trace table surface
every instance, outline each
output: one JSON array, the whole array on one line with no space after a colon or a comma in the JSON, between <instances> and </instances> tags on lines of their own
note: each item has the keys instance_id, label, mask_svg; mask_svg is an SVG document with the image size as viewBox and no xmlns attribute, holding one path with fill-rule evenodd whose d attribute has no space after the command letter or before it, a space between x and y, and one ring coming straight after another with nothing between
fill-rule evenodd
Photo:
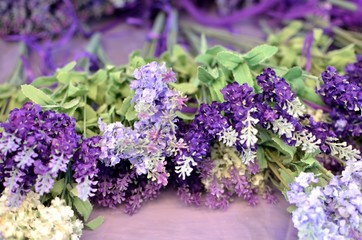
<instances>
[{"instance_id":1,"label":"table surface","mask_svg":"<svg viewBox=\"0 0 362 240\"><path fill-rule=\"evenodd\" d=\"M245 202L239 199L235 200L227 211L213 210L203 207L189 207L183 204L174 191L169 190L162 193L158 199L145 203L140 212L132 216L124 214L122 208L114 209L104 209L96 208L91 217L101 215L105 217L105 223L95 231L84 231L82 239L87 240L97 240L102 239L106 240L133 239L162 240L166 239L183 240L202 240L206 239L213 240L241 239L246 240L288 240L297 239L296 232L291 220L291 216L285 209L289 206L281 194L277 195L280 202L275 206L262 201L255 207L251 207ZM146 38L146 34L144 30L122 25L120 25L114 29L102 35L102 44L111 62L115 65L127 63L128 55L134 50L142 48ZM11 73L17 59L18 43L6 43L0 40L0 82L5 82ZM69 59L87 44L83 38L76 38L69 43L54 50L53 54L55 58L64 59ZM36 65L39 59L31 57L31 64Z\"/></svg>"}]
</instances>

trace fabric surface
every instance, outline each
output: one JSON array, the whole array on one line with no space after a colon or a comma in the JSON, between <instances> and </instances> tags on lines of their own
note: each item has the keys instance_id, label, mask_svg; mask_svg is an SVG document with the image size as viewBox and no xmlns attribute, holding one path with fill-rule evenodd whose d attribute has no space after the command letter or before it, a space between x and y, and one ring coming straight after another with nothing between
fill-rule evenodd
<instances>
[{"instance_id":1,"label":"fabric surface","mask_svg":"<svg viewBox=\"0 0 362 240\"><path fill-rule=\"evenodd\" d=\"M244 240L292 240L297 239L296 232L291 220L291 216L286 210L288 205L281 194L278 195L279 203L273 206L262 200L256 207L252 207L238 198L227 211L213 210L203 207L197 208L184 205L174 191L170 190L162 193L158 199L145 203L140 212L132 216L124 214L122 207L115 209L102 209L96 208L91 217L101 215L105 217L105 222L100 228L94 231L84 231L82 240L130 240L134 239L155 240L164 240L168 239L179 240L231 240L235 239ZM146 31L122 25L102 35L102 45L112 64L116 65L128 63L128 54L137 49L141 49L145 41ZM0 41L0 82L5 82L13 70L18 56L18 44ZM86 40L78 38L53 50L53 58L64 61L81 50L86 44ZM40 60L32 57L30 62L34 67Z\"/></svg>"},{"instance_id":2,"label":"fabric surface","mask_svg":"<svg viewBox=\"0 0 362 240\"><path fill-rule=\"evenodd\" d=\"M253 207L249 206L247 202L237 199L226 211L210 209L204 206L198 208L185 205L178 197L175 192L170 190L162 193L156 200L146 202L139 212L132 216L126 215L123 211L122 207L115 209L102 209L96 208L90 218L100 215L105 217L105 221L101 227L94 231L84 231L82 238L84 240L129 240L133 239L156 240L232 240L236 239L243 240L292 240L297 239L296 231L291 220L291 215L285 210L288 206L282 195L278 194L279 203L275 205L269 204L262 200L257 206Z\"/></svg>"}]
</instances>

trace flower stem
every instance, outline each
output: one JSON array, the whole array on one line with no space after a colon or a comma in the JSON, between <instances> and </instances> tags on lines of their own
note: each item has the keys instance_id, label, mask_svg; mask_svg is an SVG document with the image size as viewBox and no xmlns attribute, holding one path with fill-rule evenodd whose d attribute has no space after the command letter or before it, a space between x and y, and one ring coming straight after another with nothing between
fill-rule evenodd
<instances>
[{"instance_id":1,"label":"flower stem","mask_svg":"<svg viewBox=\"0 0 362 240\"><path fill-rule=\"evenodd\" d=\"M271 163L268 164L268 165L271 170L274 174L280 181L286 189L289 189L289 186L288 185L284 180L279 173L277 168L276 168L275 164Z\"/></svg>"},{"instance_id":2,"label":"flower stem","mask_svg":"<svg viewBox=\"0 0 362 240\"><path fill-rule=\"evenodd\" d=\"M83 111L83 135L85 139L87 137L86 132L86 123L87 119L86 112L86 108L87 102L86 104L87 98L88 97L84 96L84 103L85 103Z\"/></svg>"},{"instance_id":3,"label":"flower stem","mask_svg":"<svg viewBox=\"0 0 362 240\"><path fill-rule=\"evenodd\" d=\"M331 4L344 9L352 11L357 11L358 7L357 5L351 2L342 0L328 0L329 4L330 2Z\"/></svg>"}]
</instances>

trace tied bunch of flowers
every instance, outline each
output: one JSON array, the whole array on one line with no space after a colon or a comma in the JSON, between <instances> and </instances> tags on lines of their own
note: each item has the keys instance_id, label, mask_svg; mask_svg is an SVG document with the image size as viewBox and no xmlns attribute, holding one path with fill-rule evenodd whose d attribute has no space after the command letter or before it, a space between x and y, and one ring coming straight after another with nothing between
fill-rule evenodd
<instances>
[{"instance_id":1,"label":"tied bunch of flowers","mask_svg":"<svg viewBox=\"0 0 362 240\"><path fill-rule=\"evenodd\" d=\"M102 138L100 142L101 148L101 153L102 167L100 167L99 179L102 190L98 194L97 198L100 205L113 207L126 199L129 206L133 202L140 202L145 195L142 191L151 191L153 197L161 187L167 185L169 174L166 169L166 158L175 154L185 147L182 139L176 140L176 111L182 107L186 99L178 92L169 88L168 84L176 81L175 75L171 70L167 70L166 66L153 62L134 71L135 80L129 85L134 92L134 96L124 100L134 103L134 112L130 113L137 116L138 120L133 123L133 127L127 127L120 122L111 123L107 125L101 122L99 123L102 134ZM138 208L135 207L126 207L126 211L132 213ZM112 201L108 195L114 196ZM133 200L130 198L136 198L139 200ZM127 209L134 209L129 211Z\"/></svg>"},{"instance_id":2,"label":"tied bunch of flowers","mask_svg":"<svg viewBox=\"0 0 362 240\"><path fill-rule=\"evenodd\" d=\"M22 108L12 110L7 121L0 124L3 129L0 138L1 157L0 164L0 179L4 186L9 189L9 204L12 206L18 206L30 189L35 186L35 191L41 195L50 192L55 180L60 173L67 171L68 165L78 144L79 137L76 133L75 124L75 120L64 114L51 111L43 111L41 107L28 102Z\"/></svg>"},{"instance_id":3,"label":"tied bunch of flowers","mask_svg":"<svg viewBox=\"0 0 362 240\"><path fill-rule=\"evenodd\" d=\"M319 181L313 173L302 173L296 178L294 183L290 185L290 189L287 193L287 198L291 204L295 204L296 208L293 212L293 222L298 231L298 235L300 239L358 239L362 238L362 190L361 185L362 161L348 161L346 168L340 176L335 176L325 187L313 186Z\"/></svg>"},{"instance_id":4,"label":"tied bunch of flowers","mask_svg":"<svg viewBox=\"0 0 362 240\"><path fill-rule=\"evenodd\" d=\"M27 194L25 199L18 208L12 208L7 206L11 192L6 191L0 198L0 239L57 239L61 240L66 239L70 239L75 240L80 239L81 233L82 235L83 224L80 220L76 219L73 210L68 206L66 206L65 201L58 198L53 199L50 206L44 206L40 201L40 196L32 191Z\"/></svg>"},{"instance_id":5,"label":"tied bunch of flowers","mask_svg":"<svg viewBox=\"0 0 362 240\"><path fill-rule=\"evenodd\" d=\"M3 185L9 191L8 198L10 206L19 206L22 201L30 190L34 188L35 192L41 196L52 191L56 181L63 179L63 192L68 184L76 184L77 192L77 196L84 201L93 196L96 189L96 183L95 178L98 172L97 166L100 154L99 137L94 137L86 139L82 139L76 132L75 119L63 113L57 113L51 110L44 110L38 105L29 102L24 104L22 108L11 110L8 120L1 124L3 131L0 136L1 155L0 166L0 178Z\"/></svg>"},{"instance_id":6,"label":"tied bunch of flowers","mask_svg":"<svg viewBox=\"0 0 362 240\"><path fill-rule=\"evenodd\" d=\"M279 146L281 141L288 145L298 147L301 152L314 156L320 153L330 154L344 160L352 159L356 160L360 158L359 152L344 142L339 142L326 123L322 122L315 122L310 116L305 113L305 107L284 79L277 76L274 70L267 68L255 79L261 91L257 92L246 84L240 85L236 83L229 84L221 91L224 98L224 103L214 102L210 104L201 104L199 111L189 126L180 128L179 136L187 143L188 147L178 154L174 160L175 164L175 173L179 175L178 183L186 194L192 199L196 199L195 195L201 188L197 186L195 179L202 178L197 182L204 182L206 190L212 194L217 201L211 206L217 206L223 198L229 199L230 195L235 193L247 200L252 204L256 203L253 195L258 192L252 184L257 176L258 169L257 156L259 161L264 154L267 159L276 157L267 147L274 146L267 141L275 141ZM228 149L228 154L223 150L224 164L218 164L218 158L212 154L215 141L220 143L216 145L220 149ZM233 158L226 157L232 152ZM224 180L229 177L229 182ZM246 175L244 169L248 169ZM241 159L240 164L237 159ZM226 163L231 160L231 164Z\"/></svg>"}]
</instances>

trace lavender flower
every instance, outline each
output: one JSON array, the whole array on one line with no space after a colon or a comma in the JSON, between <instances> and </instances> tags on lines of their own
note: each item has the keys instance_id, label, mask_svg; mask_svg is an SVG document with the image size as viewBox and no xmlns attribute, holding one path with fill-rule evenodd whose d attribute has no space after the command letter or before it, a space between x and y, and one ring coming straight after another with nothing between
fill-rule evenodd
<instances>
[{"instance_id":1,"label":"lavender flower","mask_svg":"<svg viewBox=\"0 0 362 240\"><path fill-rule=\"evenodd\" d=\"M81 144L80 147L74 155L74 163L72 167L74 172L73 178L77 184L78 196L80 199L85 200L94 195L96 190L95 185L98 183L94 180L97 175L98 171L97 165L101 152L99 145L100 137L97 136L92 138L84 139Z\"/></svg>"},{"instance_id":2,"label":"lavender flower","mask_svg":"<svg viewBox=\"0 0 362 240\"><path fill-rule=\"evenodd\" d=\"M101 142L101 158L107 166L114 166L124 160L128 160L136 169L138 175L145 174L151 179L162 185L167 185L166 158L180 151L186 147L182 139L177 140L175 134L176 128L176 111L181 108L185 99L180 93L169 88L168 83L176 81L175 75L171 70L167 70L164 64L160 66L157 62L153 62L135 70L134 74L135 80L131 83L131 87L135 92L131 102L135 102L135 109L139 119L134 124L134 128L126 127L119 122L110 124L108 126L101 123L100 126L103 136Z\"/></svg>"},{"instance_id":3,"label":"lavender flower","mask_svg":"<svg viewBox=\"0 0 362 240\"><path fill-rule=\"evenodd\" d=\"M40 106L29 102L24 104L21 109L15 109L10 112L8 120L1 124L3 131L0 137L0 146L1 152L0 169L2 170L0 174L0 179L3 183L10 191L9 197L11 206L20 204L25 195L35 185L35 191L41 195L50 191L55 179L61 172L65 172L69 163L78 144L79 139L75 129L75 120L64 114L59 114L52 111L43 111Z\"/></svg>"},{"instance_id":4,"label":"lavender flower","mask_svg":"<svg viewBox=\"0 0 362 240\"><path fill-rule=\"evenodd\" d=\"M162 186L163 185L149 179L148 179L146 175L138 175L135 170L131 165L130 162L122 161L120 163L112 167L103 165L100 161L97 166L99 171L95 179L97 182L96 186L97 190L90 200L95 203L104 207L114 208L121 204L125 204L125 212L131 215L137 212L144 202L148 200L151 200L157 197Z\"/></svg>"},{"instance_id":5,"label":"lavender flower","mask_svg":"<svg viewBox=\"0 0 362 240\"><path fill-rule=\"evenodd\" d=\"M296 178L294 183L290 185L290 190L287 192L288 200L291 204L295 204L297 208L293 213L293 221L295 226L298 230L299 239L360 239L362 235L361 229L362 225L362 206L361 202L362 198L361 179L362 162L347 161L347 168L343 171L341 176L335 176L324 188L318 187L313 187L312 183L317 183L318 180L313 173L302 173Z\"/></svg>"},{"instance_id":6,"label":"lavender flower","mask_svg":"<svg viewBox=\"0 0 362 240\"><path fill-rule=\"evenodd\" d=\"M322 78L324 83L317 92L321 95L323 100L331 109L329 115L332 121L332 122L328 127L335 133L335 137L339 138L347 142L351 142L352 138L360 136L362 127L362 95L361 82L359 79L359 69L358 71L359 62L346 66L346 76L342 76L337 73L334 67L329 66L322 74Z\"/></svg>"}]
</instances>

